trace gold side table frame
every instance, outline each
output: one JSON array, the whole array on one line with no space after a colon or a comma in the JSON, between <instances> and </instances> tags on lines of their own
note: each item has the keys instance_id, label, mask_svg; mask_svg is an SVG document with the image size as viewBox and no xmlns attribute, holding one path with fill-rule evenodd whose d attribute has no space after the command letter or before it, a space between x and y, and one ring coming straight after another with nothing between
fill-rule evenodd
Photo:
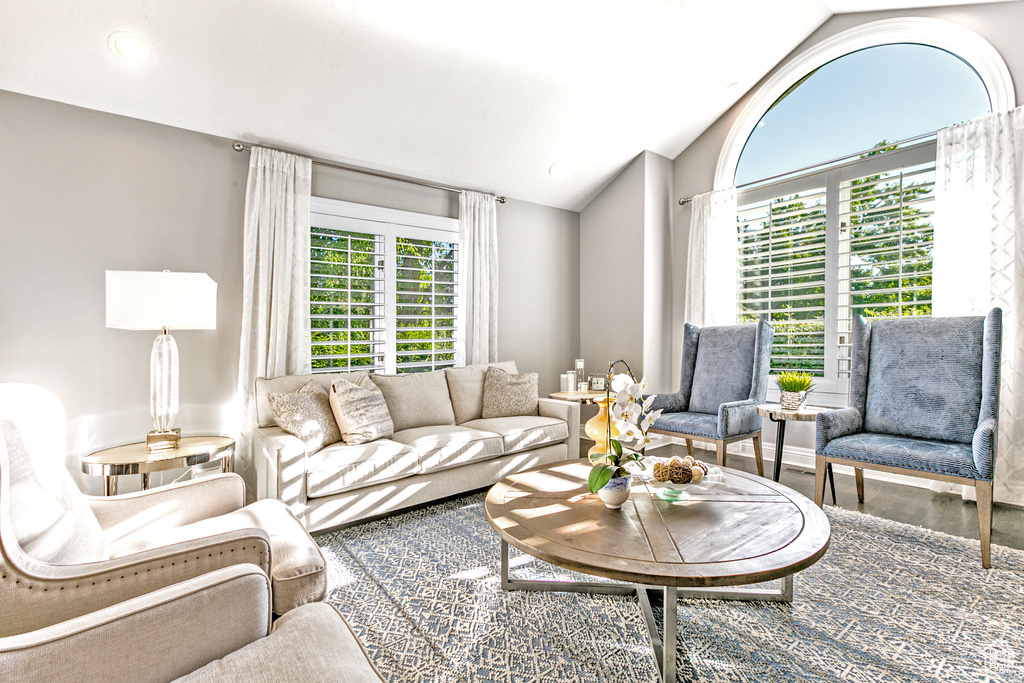
<instances>
[{"instance_id":1,"label":"gold side table frame","mask_svg":"<svg viewBox=\"0 0 1024 683\"><path fill-rule=\"evenodd\" d=\"M232 438L220 436L194 436L181 438L175 448L150 452L145 441L98 450L82 458L81 469L86 474L103 477L103 495L108 496L117 495L117 476L129 474L139 474L142 478L142 490L149 490L150 473L183 468L220 460L222 473L229 471L235 443Z\"/></svg>"}]
</instances>

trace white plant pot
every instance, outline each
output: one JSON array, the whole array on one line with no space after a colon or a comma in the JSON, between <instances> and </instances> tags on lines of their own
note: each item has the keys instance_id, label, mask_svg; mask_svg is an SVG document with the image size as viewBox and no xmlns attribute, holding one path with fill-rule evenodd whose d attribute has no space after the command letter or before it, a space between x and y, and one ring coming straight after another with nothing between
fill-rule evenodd
<instances>
[{"instance_id":1,"label":"white plant pot","mask_svg":"<svg viewBox=\"0 0 1024 683\"><path fill-rule=\"evenodd\" d=\"M602 488L598 492L600 499L604 502L606 507L612 509L620 509L625 502L629 498L631 486L631 476L626 476L613 478Z\"/></svg>"},{"instance_id":2,"label":"white plant pot","mask_svg":"<svg viewBox=\"0 0 1024 683\"><path fill-rule=\"evenodd\" d=\"M781 391L781 406L783 410L791 410L793 411L802 409L804 407L806 400L806 391L795 392Z\"/></svg>"}]
</instances>

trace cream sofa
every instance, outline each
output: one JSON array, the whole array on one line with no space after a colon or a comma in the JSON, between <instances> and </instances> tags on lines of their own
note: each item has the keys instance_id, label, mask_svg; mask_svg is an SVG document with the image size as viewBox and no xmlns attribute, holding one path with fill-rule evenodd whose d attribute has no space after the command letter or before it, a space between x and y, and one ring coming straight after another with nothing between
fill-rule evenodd
<instances>
[{"instance_id":1,"label":"cream sofa","mask_svg":"<svg viewBox=\"0 0 1024 683\"><path fill-rule=\"evenodd\" d=\"M309 454L302 441L278 427L268 396L270 392L294 392L312 379L329 391L334 376L352 379L358 373L299 375L255 380L256 423L253 428L253 458L258 481L257 496L282 500L310 532L326 529L492 485L511 473L550 462L579 458L579 407L576 403L539 399L538 415L482 419L485 364L416 374L371 377L383 394L396 429L393 437L359 445L333 444ZM493 364L515 374L515 362Z\"/></svg>"}]
</instances>

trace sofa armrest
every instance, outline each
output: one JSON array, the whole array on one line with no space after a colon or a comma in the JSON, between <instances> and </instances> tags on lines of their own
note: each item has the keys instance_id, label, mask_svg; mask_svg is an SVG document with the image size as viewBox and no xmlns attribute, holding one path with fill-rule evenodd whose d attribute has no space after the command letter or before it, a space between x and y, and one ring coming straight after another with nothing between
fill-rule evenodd
<instances>
[{"instance_id":1,"label":"sofa armrest","mask_svg":"<svg viewBox=\"0 0 1024 683\"><path fill-rule=\"evenodd\" d=\"M85 497L105 534L108 546L142 527L153 529L170 529L232 512L243 507L245 496L244 480L236 474L228 473L197 480L172 484L154 489L110 497Z\"/></svg>"},{"instance_id":2,"label":"sofa armrest","mask_svg":"<svg viewBox=\"0 0 1024 683\"><path fill-rule=\"evenodd\" d=\"M988 480L993 479L998 429L998 422L993 418L986 418L981 421L973 436L972 443L973 456L976 468L981 478Z\"/></svg>"},{"instance_id":3,"label":"sofa armrest","mask_svg":"<svg viewBox=\"0 0 1024 683\"><path fill-rule=\"evenodd\" d=\"M242 564L254 564L269 576L271 553L269 535L261 529L249 528L235 530L90 563L57 565L43 563L26 556L20 557L18 582L7 581L8 590L19 590L18 603L24 606L17 618L27 632L105 608L120 602L226 567ZM60 600L53 600L51 595L59 592Z\"/></svg>"},{"instance_id":4,"label":"sofa armrest","mask_svg":"<svg viewBox=\"0 0 1024 683\"><path fill-rule=\"evenodd\" d=\"M819 413L816 417L816 429L815 450L816 454L823 454L825 448L829 442L835 439L861 432L863 428L863 417L858 409L853 407L848 407L841 409Z\"/></svg>"},{"instance_id":5,"label":"sofa armrest","mask_svg":"<svg viewBox=\"0 0 1024 683\"><path fill-rule=\"evenodd\" d=\"M718 431L720 438L726 438L754 432L761 429L761 417L757 414L756 407L758 403L757 398L724 403L719 406L718 419Z\"/></svg>"},{"instance_id":6,"label":"sofa armrest","mask_svg":"<svg viewBox=\"0 0 1024 683\"><path fill-rule=\"evenodd\" d=\"M270 628L270 580L257 566L243 564L222 569L40 629L0 639L0 679L14 681L43 681L50 683L87 680L106 681L166 681L184 675L267 635Z\"/></svg>"},{"instance_id":7,"label":"sofa armrest","mask_svg":"<svg viewBox=\"0 0 1024 683\"><path fill-rule=\"evenodd\" d=\"M538 399L538 414L543 417L560 419L566 422L569 436L566 442L568 449L567 459L572 460L579 458L580 431L580 405L574 401L563 401L552 399Z\"/></svg>"},{"instance_id":8,"label":"sofa armrest","mask_svg":"<svg viewBox=\"0 0 1024 683\"><path fill-rule=\"evenodd\" d=\"M305 526L305 512L307 497L306 463L307 455L304 443L297 437L278 427L254 428L252 436L253 459L258 479L258 498L275 498L285 503L300 522Z\"/></svg>"}]
</instances>

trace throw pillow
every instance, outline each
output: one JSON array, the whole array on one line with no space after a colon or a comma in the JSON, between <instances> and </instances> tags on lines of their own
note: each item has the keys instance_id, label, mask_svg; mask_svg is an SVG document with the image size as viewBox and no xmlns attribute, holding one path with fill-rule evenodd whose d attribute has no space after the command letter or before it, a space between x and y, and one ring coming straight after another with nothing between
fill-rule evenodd
<instances>
[{"instance_id":1,"label":"throw pillow","mask_svg":"<svg viewBox=\"0 0 1024 683\"><path fill-rule=\"evenodd\" d=\"M363 444L377 439L393 436L394 426L382 393L365 374L355 383L338 377L333 381L329 401L343 441L347 444Z\"/></svg>"},{"instance_id":2,"label":"throw pillow","mask_svg":"<svg viewBox=\"0 0 1024 683\"><path fill-rule=\"evenodd\" d=\"M282 429L298 437L305 444L308 454L314 453L326 446L341 440L341 434L332 412L327 392L315 380L311 380L294 393L272 392L268 394L268 399L276 414L277 422Z\"/></svg>"},{"instance_id":3,"label":"throw pillow","mask_svg":"<svg viewBox=\"0 0 1024 683\"><path fill-rule=\"evenodd\" d=\"M538 373L511 374L494 366L488 368L485 377L482 415L483 419L504 417L538 415Z\"/></svg>"}]
</instances>

